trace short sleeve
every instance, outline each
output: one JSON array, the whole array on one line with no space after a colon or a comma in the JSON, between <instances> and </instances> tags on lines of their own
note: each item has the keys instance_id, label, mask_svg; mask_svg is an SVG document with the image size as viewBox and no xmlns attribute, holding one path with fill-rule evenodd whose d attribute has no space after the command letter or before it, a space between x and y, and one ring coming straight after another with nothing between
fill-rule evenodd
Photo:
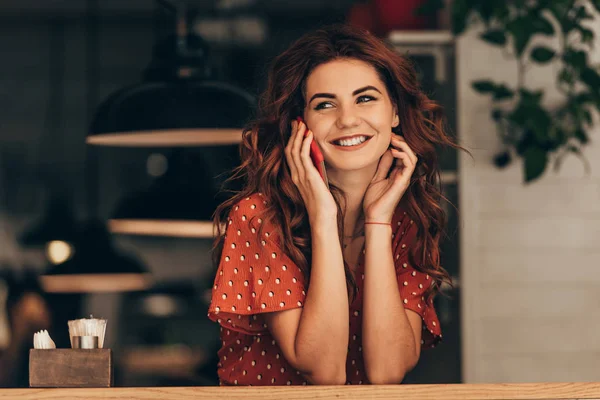
<instances>
[{"instance_id":1,"label":"short sleeve","mask_svg":"<svg viewBox=\"0 0 600 400\"><path fill-rule=\"evenodd\" d=\"M423 348L429 348L434 347L438 344L442 337L440 325L432 300L426 301L425 293L432 283L431 277L427 274L416 270L411 264L408 256L410 247L415 245L418 227L402 210L394 225L394 260L400 294L405 308L413 311L420 315L423 321L423 328L421 344Z\"/></svg>"},{"instance_id":2,"label":"short sleeve","mask_svg":"<svg viewBox=\"0 0 600 400\"><path fill-rule=\"evenodd\" d=\"M223 249L213 286L211 301L208 312L208 317L226 328L246 334L258 334L268 331L263 317L264 313L302 307L306 296L304 275L294 262L282 251L274 239L273 226L259 218L257 214L264 206L263 197L255 194L241 201L233 207L228 218ZM262 237L259 237L261 224L265 224L262 231Z\"/></svg>"}]
</instances>

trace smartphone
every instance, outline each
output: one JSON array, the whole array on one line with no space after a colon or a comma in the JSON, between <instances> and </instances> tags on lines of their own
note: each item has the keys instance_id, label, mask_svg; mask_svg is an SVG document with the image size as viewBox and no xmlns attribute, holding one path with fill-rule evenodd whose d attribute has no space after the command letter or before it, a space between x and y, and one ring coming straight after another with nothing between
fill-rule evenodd
<instances>
[{"instance_id":1,"label":"smartphone","mask_svg":"<svg viewBox=\"0 0 600 400\"><path fill-rule=\"evenodd\" d=\"M313 135L313 139L310 146L310 156L313 163L319 172L328 189L329 189L329 186L325 166L324 158L320 149ZM295 119L299 122L304 122L302 117L300 115ZM307 126L304 136L306 137L308 133L308 128Z\"/></svg>"}]
</instances>

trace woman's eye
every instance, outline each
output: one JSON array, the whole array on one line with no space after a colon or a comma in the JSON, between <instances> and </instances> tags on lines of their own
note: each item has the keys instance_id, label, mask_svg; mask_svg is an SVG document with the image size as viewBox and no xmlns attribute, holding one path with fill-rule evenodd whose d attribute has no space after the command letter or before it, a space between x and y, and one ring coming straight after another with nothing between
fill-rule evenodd
<instances>
[{"instance_id":1,"label":"woman's eye","mask_svg":"<svg viewBox=\"0 0 600 400\"><path fill-rule=\"evenodd\" d=\"M365 95L362 96L361 96L357 99L357 103L360 103L369 102L377 99L373 96ZM333 105L329 102L321 102L323 103L319 103L314 109L319 110L327 108L331 108Z\"/></svg>"},{"instance_id":2,"label":"woman's eye","mask_svg":"<svg viewBox=\"0 0 600 400\"><path fill-rule=\"evenodd\" d=\"M323 103L319 103L315 108L315 110L321 110L319 109L330 108L328 107L324 107L327 105L331 105L331 103L327 102L321 102Z\"/></svg>"},{"instance_id":3,"label":"woman's eye","mask_svg":"<svg viewBox=\"0 0 600 400\"><path fill-rule=\"evenodd\" d=\"M375 100L375 98L371 96L365 95L364 96L360 96L357 101L357 102L361 103L362 102L368 102L372 100Z\"/></svg>"}]
</instances>

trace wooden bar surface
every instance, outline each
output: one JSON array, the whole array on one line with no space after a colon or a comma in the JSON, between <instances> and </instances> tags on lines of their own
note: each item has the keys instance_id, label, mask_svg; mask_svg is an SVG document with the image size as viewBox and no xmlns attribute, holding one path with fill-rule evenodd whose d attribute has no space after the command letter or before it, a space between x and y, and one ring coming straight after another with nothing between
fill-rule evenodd
<instances>
[{"instance_id":1,"label":"wooden bar surface","mask_svg":"<svg viewBox=\"0 0 600 400\"><path fill-rule=\"evenodd\" d=\"M586 383L522 383L500 384L450 384L420 385L326 386L264 387L133 387L129 388L43 389L0 389L0 398L23 399L59 399L63 400L80 399L120 398L137 399L190 399L257 400L284 399L288 400L327 399L331 398L344 399L406 399L417 400L426 399L455 400L476 400L507 399L514 400L547 399L551 400L566 399L600 399L600 382Z\"/></svg>"}]
</instances>

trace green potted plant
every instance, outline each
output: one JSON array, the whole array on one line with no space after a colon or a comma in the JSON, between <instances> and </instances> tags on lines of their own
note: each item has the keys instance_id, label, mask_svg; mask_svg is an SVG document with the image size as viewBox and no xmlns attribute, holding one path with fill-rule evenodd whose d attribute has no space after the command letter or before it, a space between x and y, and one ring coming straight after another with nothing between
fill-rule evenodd
<instances>
[{"instance_id":1,"label":"green potted plant","mask_svg":"<svg viewBox=\"0 0 600 400\"><path fill-rule=\"evenodd\" d=\"M494 157L494 163L499 167L505 167L516 157L523 160L524 182L530 182L540 177L552 162L557 171L565 155L574 154L580 157L588 172L590 168L581 150L589 141L586 131L593 123L592 113L595 109L600 112L600 79L599 68L588 61L588 50L593 47L595 38L594 32L586 27L586 21L595 19L585 4L600 12L600 0L454 0L448 5L453 33L458 36L474 25L483 24L485 31L480 35L480 39L509 53L517 65L518 73L514 82L498 82L491 79L472 81L472 86L477 92L492 97L491 115L497 126L497 130L505 149ZM561 104L550 107L543 104L544 90L531 90L525 80L525 70L531 63L544 64L557 62L556 85L565 98ZM443 0L429 0L419 11L428 14L438 11L445 6ZM558 46L552 47L531 43L537 35L558 38Z\"/></svg>"}]
</instances>

